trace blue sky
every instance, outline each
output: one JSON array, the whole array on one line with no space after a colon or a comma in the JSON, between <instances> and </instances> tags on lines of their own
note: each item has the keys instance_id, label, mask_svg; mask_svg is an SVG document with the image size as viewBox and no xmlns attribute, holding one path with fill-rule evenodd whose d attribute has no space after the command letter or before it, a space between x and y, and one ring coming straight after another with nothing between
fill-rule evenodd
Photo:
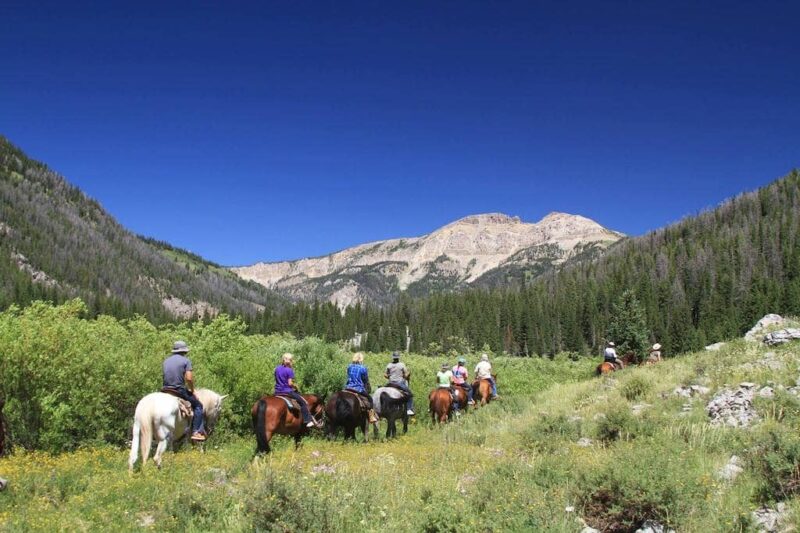
<instances>
[{"instance_id":1,"label":"blue sky","mask_svg":"<svg viewBox=\"0 0 800 533\"><path fill-rule=\"evenodd\" d=\"M800 43L797 37L800 2L747 2L589 2L136 2L123 9L114 2L15 2L0 2L0 132L101 202L124 225L138 233L162 239L228 265L320 255L366 241L423 234L462 216L501 211L534 222L553 210L585 215L610 228L636 236L769 182L800 165Z\"/></svg>"}]
</instances>

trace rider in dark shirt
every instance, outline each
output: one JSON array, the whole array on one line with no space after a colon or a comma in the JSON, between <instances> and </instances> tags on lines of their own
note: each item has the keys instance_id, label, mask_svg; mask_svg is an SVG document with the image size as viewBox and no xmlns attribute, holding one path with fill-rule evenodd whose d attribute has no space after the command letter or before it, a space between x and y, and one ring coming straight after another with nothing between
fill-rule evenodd
<instances>
[{"instance_id":1,"label":"rider in dark shirt","mask_svg":"<svg viewBox=\"0 0 800 533\"><path fill-rule=\"evenodd\" d=\"M172 353L163 363L163 384L162 391L168 392L190 402L193 412L191 440L196 441L206 441L206 434L204 426L202 403L194 396L194 384L191 361L184 355L190 351L185 341L176 341L173 346Z\"/></svg>"}]
</instances>

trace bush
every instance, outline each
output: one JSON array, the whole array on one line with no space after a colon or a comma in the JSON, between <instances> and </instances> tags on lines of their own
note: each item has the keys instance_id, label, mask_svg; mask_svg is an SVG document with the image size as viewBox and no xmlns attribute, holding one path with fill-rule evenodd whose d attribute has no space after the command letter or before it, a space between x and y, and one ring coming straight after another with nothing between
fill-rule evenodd
<instances>
[{"instance_id":1,"label":"bush","mask_svg":"<svg viewBox=\"0 0 800 533\"><path fill-rule=\"evenodd\" d=\"M287 477L281 477L269 472L266 478L257 485L245 503L246 512L252 519L253 530L271 532L302 531L329 532L339 531L331 522L335 513L328 499L318 496L316 492Z\"/></svg>"},{"instance_id":2,"label":"bush","mask_svg":"<svg viewBox=\"0 0 800 533\"><path fill-rule=\"evenodd\" d=\"M543 452L551 452L563 447L566 441L576 441L581 435L579 422L570 421L566 416L562 415L553 416L551 415L545 415L540 418L528 429L524 431L521 436L521 440L523 447Z\"/></svg>"},{"instance_id":3,"label":"bush","mask_svg":"<svg viewBox=\"0 0 800 533\"><path fill-rule=\"evenodd\" d=\"M759 501L765 503L784 500L800 491L800 441L794 431L780 426L774 425L757 437L748 452L748 458L751 468L759 475L760 483L758 490Z\"/></svg>"},{"instance_id":4,"label":"bush","mask_svg":"<svg viewBox=\"0 0 800 533\"><path fill-rule=\"evenodd\" d=\"M619 532L635 531L648 519L657 521L667 526L681 526L671 521L676 517L685 516L703 504L712 489L702 469L702 457L682 456L679 443L672 441L661 442L650 441L635 445L621 446L608 452L609 456L604 468L581 474L578 480L579 492L577 500L582 508L583 516L589 525L602 531Z\"/></svg>"},{"instance_id":5,"label":"bush","mask_svg":"<svg viewBox=\"0 0 800 533\"><path fill-rule=\"evenodd\" d=\"M647 395L653 388L653 384L649 379L642 375L633 375L620 387L620 392L628 401L635 401Z\"/></svg>"},{"instance_id":6,"label":"bush","mask_svg":"<svg viewBox=\"0 0 800 533\"><path fill-rule=\"evenodd\" d=\"M627 406L623 406L610 412L598 421L596 429L596 437L600 440L606 442L612 442L618 440L629 440L635 438L638 433L638 420L628 411Z\"/></svg>"}]
</instances>

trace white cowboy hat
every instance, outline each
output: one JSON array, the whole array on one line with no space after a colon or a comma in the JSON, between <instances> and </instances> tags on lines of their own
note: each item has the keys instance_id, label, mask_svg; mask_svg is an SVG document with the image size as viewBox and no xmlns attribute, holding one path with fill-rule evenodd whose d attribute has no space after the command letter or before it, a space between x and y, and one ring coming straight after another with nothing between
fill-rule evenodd
<instances>
[{"instance_id":1,"label":"white cowboy hat","mask_svg":"<svg viewBox=\"0 0 800 533\"><path fill-rule=\"evenodd\" d=\"M654 350L660 350L662 346L658 343L657 343L652 346L653 351Z\"/></svg>"}]
</instances>

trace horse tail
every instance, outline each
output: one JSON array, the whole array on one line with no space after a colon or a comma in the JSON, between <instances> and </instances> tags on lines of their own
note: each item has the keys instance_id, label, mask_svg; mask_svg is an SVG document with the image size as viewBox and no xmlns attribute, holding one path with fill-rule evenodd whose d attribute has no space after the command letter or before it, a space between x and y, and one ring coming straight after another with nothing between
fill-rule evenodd
<instances>
[{"instance_id":1,"label":"horse tail","mask_svg":"<svg viewBox=\"0 0 800 533\"><path fill-rule=\"evenodd\" d=\"M138 458L138 451L140 443L140 424L139 420L135 418L132 431L132 438L131 449L129 457L129 470L133 470L135 464Z\"/></svg>"},{"instance_id":2,"label":"horse tail","mask_svg":"<svg viewBox=\"0 0 800 533\"><path fill-rule=\"evenodd\" d=\"M335 407L335 414L336 420L340 423L351 416L353 414L353 409L342 394L339 394L337 397Z\"/></svg>"},{"instance_id":3,"label":"horse tail","mask_svg":"<svg viewBox=\"0 0 800 533\"><path fill-rule=\"evenodd\" d=\"M142 459L142 466L143 468L148 459L152 443L152 422L149 415L145 415L142 413L136 413L136 419L134 425L135 428L138 423L139 429L139 436Z\"/></svg>"},{"instance_id":4,"label":"horse tail","mask_svg":"<svg viewBox=\"0 0 800 533\"><path fill-rule=\"evenodd\" d=\"M269 444L266 435L266 413L267 403L265 399L261 398L257 403L256 413L254 422L254 428L256 436L257 446L257 452L262 453L269 452Z\"/></svg>"}]
</instances>

